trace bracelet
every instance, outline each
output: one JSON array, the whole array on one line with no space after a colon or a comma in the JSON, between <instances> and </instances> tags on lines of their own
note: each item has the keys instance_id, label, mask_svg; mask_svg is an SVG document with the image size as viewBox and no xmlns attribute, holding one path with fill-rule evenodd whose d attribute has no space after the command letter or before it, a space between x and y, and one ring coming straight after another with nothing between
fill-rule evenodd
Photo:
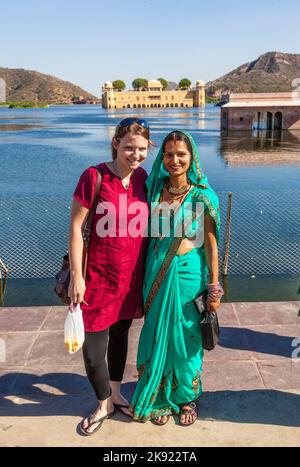
<instances>
[{"instance_id":1,"label":"bracelet","mask_svg":"<svg viewBox=\"0 0 300 467\"><path fill-rule=\"evenodd\" d=\"M213 283L207 285L208 290L208 294L209 298L213 301L221 299L221 298L224 294L224 291L220 283Z\"/></svg>"}]
</instances>

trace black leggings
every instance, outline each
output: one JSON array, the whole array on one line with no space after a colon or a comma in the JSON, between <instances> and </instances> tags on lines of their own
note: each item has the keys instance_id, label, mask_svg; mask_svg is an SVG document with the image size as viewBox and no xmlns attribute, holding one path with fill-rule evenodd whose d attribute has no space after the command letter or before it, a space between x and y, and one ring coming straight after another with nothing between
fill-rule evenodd
<instances>
[{"instance_id":1,"label":"black leggings","mask_svg":"<svg viewBox=\"0 0 300 467\"><path fill-rule=\"evenodd\" d=\"M89 380L94 390L98 400L105 400L111 395L110 380L120 382L122 381L126 362L128 346L128 332L133 320L123 320L113 324L110 328L97 332L86 332L83 347L83 355L86 372ZM105 359L107 352L107 356L108 368Z\"/></svg>"}]
</instances>

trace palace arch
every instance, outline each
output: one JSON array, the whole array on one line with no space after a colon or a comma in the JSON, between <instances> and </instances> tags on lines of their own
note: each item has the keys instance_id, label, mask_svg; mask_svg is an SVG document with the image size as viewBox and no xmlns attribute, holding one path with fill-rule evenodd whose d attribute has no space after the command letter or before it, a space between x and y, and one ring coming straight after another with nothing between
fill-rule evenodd
<instances>
[{"instance_id":1,"label":"palace arch","mask_svg":"<svg viewBox=\"0 0 300 467\"><path fill-rule=\"evenodd\" d=\"M283 115L282 112L279 111L275 113L274 118L274 129L277 130L282 130L283 119Z\"/></svg>"}]
</instances>

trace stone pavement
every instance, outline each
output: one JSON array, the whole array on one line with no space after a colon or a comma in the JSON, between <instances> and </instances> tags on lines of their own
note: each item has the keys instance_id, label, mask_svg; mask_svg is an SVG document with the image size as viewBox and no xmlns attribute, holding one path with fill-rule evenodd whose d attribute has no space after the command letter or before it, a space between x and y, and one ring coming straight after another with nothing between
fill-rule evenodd
<instances>
[{"instance_id":1,"label":"stone pavement","mask_svg":"<svg viewBox=\"0 0 300 467\"><path fill-rule=\"evenodd\" d=\"M276 302L272 303L238 303L222 304L219 313L221 325L221 342L211 353L205 352L203 372L203 395L200 399L199 419L192 427L181 427L174 417L166 426L158 427L149 422L144 424L133 422L121 414L117 414L113 419L105 421L101 429L92 437L81 437L76 430L81 419L95 409L96 401L85 375L81 352L70 356L64 349L63 336L63 326L67 309L60 307L0 308L0 377L0 446L179 446L300 446L300 339L295 343L294 338L300 338L300 329L298 313L300 302ZM135 358L142 321L135 321L131 329L128 359L122 392L130 399L136 380Z\"/></svg>"}]
</instances>

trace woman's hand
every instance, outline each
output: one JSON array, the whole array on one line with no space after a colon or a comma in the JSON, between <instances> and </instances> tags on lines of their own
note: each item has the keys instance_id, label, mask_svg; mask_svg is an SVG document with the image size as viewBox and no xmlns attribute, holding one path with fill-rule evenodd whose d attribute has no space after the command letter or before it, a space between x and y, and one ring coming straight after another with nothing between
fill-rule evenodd
<instances>
[{"instance_id":1,"label":"woman's hand","mask_svg":"<svg viewBox=\"0 0 300 467\"><path fill-rule=\"evenodd\" d=\"M216 311L220 306L220 300L218 300L212 301L208 296L207 301L207 309L208 313L212 313Z\"/></svg>"},{"instance_id":2,"label":"woman's hand","mask_svg":"<svg viewBox=\"0 0 300 467\"><path fill-rule=\"evenodd\" d=\"M84 294L86 289L85 282L82 276L78 277L75 276L71 279L68 291L68 295L73 303L76 304L80 303L84 301Z\"/></svg>"}]
</instances>

